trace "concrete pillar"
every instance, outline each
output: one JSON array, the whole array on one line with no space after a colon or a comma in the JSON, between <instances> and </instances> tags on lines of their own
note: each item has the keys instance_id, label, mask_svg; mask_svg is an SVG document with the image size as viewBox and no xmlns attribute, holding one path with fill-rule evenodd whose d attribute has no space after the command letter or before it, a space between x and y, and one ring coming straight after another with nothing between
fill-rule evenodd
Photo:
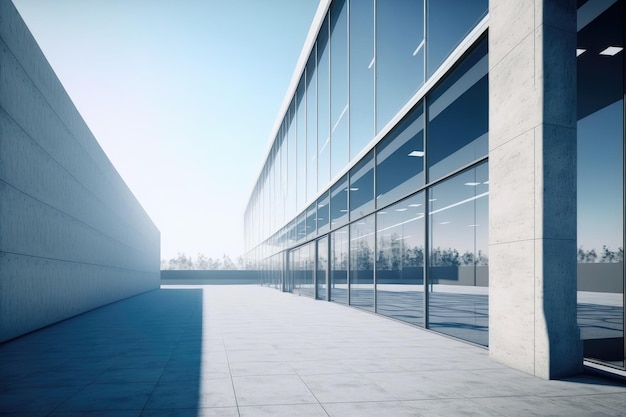
<instances>
[{"instance_id":1,"label":"concrete pillar","mask_svg":"<svg viewBox=\"0 0 626 417\"><path fill-rule=\"evenodd\" d=\"M491 357L496 361L546 379L559 378L580 372L582 368L582 349L576 319L576 6L576 0L489 0L489 88L490 112L489 116L490 234L490 286L489 290L490 330L489 347Z\"/></svg>"}]
</instances>

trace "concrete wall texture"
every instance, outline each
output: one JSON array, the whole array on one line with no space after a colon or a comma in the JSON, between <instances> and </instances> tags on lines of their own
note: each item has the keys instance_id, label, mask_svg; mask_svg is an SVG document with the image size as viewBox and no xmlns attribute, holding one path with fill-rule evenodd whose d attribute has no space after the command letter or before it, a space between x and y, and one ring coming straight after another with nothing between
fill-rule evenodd
<instances>
[{"instance_id":1,"label":"concrete wall texture","mask_svg":"<svg viewBox=\"0 0 626 417\"><path fill-rule=\"evenodd\" d=\"M490 17L489 40L489 157L490 203L489 251L490 255L489 312L489 348L493 359L542 378L558 378L579 372L582 366L582 348L576 321L576 59L576 0L491 0L489 5Z\"/></svg>"},{"instance_id":2,"label":"concrete wall texture","mask_svg":"<svg viewBox=\"0 0 626 417\"><path fill-rule=\"evenodd\" d=\"M76 109L10 0L0 0L0 342L108 303L158 287L160 278L160 233L110 162Z\"/></svg>"}]
</instances>

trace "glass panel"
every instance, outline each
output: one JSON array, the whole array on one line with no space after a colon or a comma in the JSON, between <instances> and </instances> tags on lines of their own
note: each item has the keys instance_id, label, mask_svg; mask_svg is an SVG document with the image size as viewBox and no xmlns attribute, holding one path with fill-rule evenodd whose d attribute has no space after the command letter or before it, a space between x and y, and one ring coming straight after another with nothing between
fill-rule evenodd
<instances>
[{"instance_id":1,"label":"glass panel","mask_svg":"<svg viewBox=\"0 0 626 417\"><path fill-rule=\"evenodd\" d=\"M334 229L348 222L348 185L347 176L345 176L335 184L331 189L331 206L330 210L331 222L331 228Z\"/></svg>"},{"instance_id":2,"label":"glass panel","mask_svg":"<svg viewBox=\"0 0 626 417\"><path fill-rule=\"evenodd\" d=\"M303 212L298 216L297 221L297 228L298 242L303 242L306 238L307 234L306 221L306 212Z\"/></svg>"},{"instance_id":3,"label":"glass panel","mask_svg":"<svg viewBox=\"0 0 626 417\"><path fill-rule=\"evenodd\" d=\"M432 93L427 96L428 110L427 144L428 181L431 182L488 154L488 67L487 42L485 38Z\"/></svg>"},{"instance_id":4,"label":"glass panel","mask_svg":"<svg viewBox=\"0 0 626 417\"><path fill-rule=\"evenodd\" d=\"M318 234L322 234L327 233L330 229L330 220L329 222L330 214L330 200L329 195L331 194L327 191L318 199L317 204L317 222Z\"/></svg>"},{"instance_id":5,"label":"glass panel","mask_svg":"<svg viewBox=\"0 0 626 417\"><path fill-rule=\"evenodd\" d=\"M488 0L428 0L427 7L427 49L428 77L430 77L456 47L488 12Z\"/></svg>"},{"instance_id":6,"label":"glass panel","mask_svg":"<svg viewBox=\"0 0 626 417\"><path fill-rule=\"evenodd\" d=\"M329 72L330 68L328 41L328 36L329 26L327 17L324 22L318 36L318 52L317 75L318 73L317 106L318 140L318 176L317 191L320 191L328 185L330 173L330 88Z\"/></svg>"},{"instance_id":7,"label":"glass panel","mask_svg":"<svg viewBox=\"0 0 626 417\"><path fill-rule=\"evenodd\" d=\"M424 194L420 193L385 209L377 213L377 243L376 266L377 312L401 320L420 326L424 326L424 294L423 289L424 267L424 246L425 240L424 223L425 213Z\"/></svg>"},{"instance_id":8,"label":"glass panel","mask_svg":"<svg viewBox=\"0 0 626 417\"><path fill-rule=\"evenodd\" d=\"M299 84L297 91L297 107L296 114L297 118L296 122L297 130L297 185L296 189L297 197L297 205L296 210L297 212L303 209L307 200L306 190L307 184L306 178L307 172L307 139L306 135L307 131L306 118L306 105L305 82L304 75Z\"/></svg>"},{"instance_id":9,"label":"glass panel","mask_svg":"<svg viewBox=\"0 0 626 417\"><path fill-rule=\"evenodd\" d=\"M373 152L371 152L350 171L349 206L350 204L350 220L355 219L364 215L374 210L374 163Z\"/></svg>"},{"instance_id":10,"label":"glass panel","mask_svg":"<svg viewBox=\"0 0 626 417\"><path fill-rule=\"evenodd\" d=\"M413 109L409 114L377 147L376 154L377 167L376 172L376 201L377 207L381 207L409 194L424 185L424 134L423 130L424 122L422 104Z\"/></svg>"},{"instance_id":11,"label":"glass panel","mask_svg":"<svg viewBox=\"0 0 626 417\"><path fill-rule=\"evenodd\" d=\"M312 199L317 194L317 83L316 60L316 47L314 47L307 64L306 73L307 82L306 95L306 118L307 134L306 138L307 142L307 157L306 168L307 174L306 201Z\"/></svg>"},{"instance_id":12,"label":"glass panel","mask_svg":"<svg viewBox=\"0 0 626 417\"><path fill-rule=\"evenodd\" d=\"M349 108L350 136L350 159L354 158L374 137L374 93L375 89L374 50L374 0L350 1L350 29L350 46L349 50L350 58L350 80L350 104Z\"/></svg>"},{"instance_id":13,"label":"glass panel","mask_svg":"<svg viewBox=\"0 0 626 417\"><path fill-rule=\"evenodd\" d=\"M348 284L347 280L348 262L349 237L348 226L336 231L331 234L330 284L331 301L338 302L344 304L348 304Z\"/></svg>"},{"instance_id":14,"label":"glass panel","mask_svg":"<svg viewBox=\"0 0 626 417\"><path fill-rule=\"evenodd\" d=\"M333 178L348 164L348 60L347 37L347 9L345 0L333 1L330 12L331 26L331 129L331 173L329 177Z\"/></svg>"},{"instance_id":15,"label":"glass panel","mask_svg":"<svg viewBox=\"0 0 626 417\"><path fill-rule=\"evenodd\" d=\"M612 5L608 2L599 8L582 7L579 11L578 54L577 63L578 85L578 166L577 192L578 238L578 322L583 342L584 356L623 368L625 352L624 339L624 134L624 52L603 55L599 54L611 45L623 47L624 27L624 1L618 1Z\"/></svg>"},{"instance_id":16,"label":"glass panel","mask_svg":"<svg viewBox=\"0 0 626 417\"><path fill-rule=\"evenodd\" d=\"M429 309L429 328L482 345L488 345L488 170L488 165L484 163L473 169L468 170L432 188L429 197L430 231L430 265L428 271Z\"/></svg>"},{"instance_id":17,"label":"glass panel","mask_svg":"<svg viewBox=\"0 0 626 417\"><path fill-rule=\"evenodd\" d=\"M317 294L317 298L321 300L327 300L327 290L328 268L328 237L323 238L318 240L317 255L317 272L316 276Z\"/></svg>"},{"instance_id":18,"label":"glass panel","mask_svg":"<svg viewBox=\"0 0 626 417\"><path fill-rule=\"evenodd\" d=\"M304 167L300 168L297 163L297 150L298 146L296 133L295 102L294 100L290 109L290 115L288 129L288 154L286 178L287 178L287 190L286 219L292 219L297 212L297 197L299 176L305 175Z\"/></svg>"},{"instance_id":19,"label":"glass panel","mask_svg":"<svg viewBox=\"0 0 626 417\"><path fill-rule=\"evenodd\" d=\"M314 203L307 209L306 216L306 239L310 239L316 236L317 232L317 219L316 221L317 216L316 203Z\"/></svg>"},{"instance_id":20,"label":"glass panel","mask_svg":"<svg viewBox=\"0 0 626 417\"><path fill-rule=\"evenodd\" d=\"M374 215L372 215L354 222L350 226L350 305L369 310L374 311L374 266L375 224Z\"/></svg>"},{"instance_id":21,"label":"glass panel","mask_svg":"<svg viewBox=\"0 0 626 417\"><path fill-rule=\"evenodd\" d=\"M424 2L413 0L376 0L376 128L379 132L417 91L424 81Z\"/></svg>"}]
</instances>

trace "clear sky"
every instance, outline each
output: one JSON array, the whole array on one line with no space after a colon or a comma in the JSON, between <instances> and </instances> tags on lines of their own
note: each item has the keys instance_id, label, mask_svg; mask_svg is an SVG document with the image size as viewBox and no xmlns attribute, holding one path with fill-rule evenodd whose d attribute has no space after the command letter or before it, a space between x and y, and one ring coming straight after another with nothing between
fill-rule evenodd
<instances>
[{"instance_id":1,"label":"clear sky","mask_svg":"<svg viewBox=\"0 0 626 417\"><path fill-rule=\"evenodd\" d=\"M243 215L248 198L266 152L271 132L318 4L316 0L12 0L82 116L116 168L161 232L161 258L168 260L181 251L193 257L199 252L213 258L228 254L233 259L243 253Z\"/></svg>"}]
</instances>

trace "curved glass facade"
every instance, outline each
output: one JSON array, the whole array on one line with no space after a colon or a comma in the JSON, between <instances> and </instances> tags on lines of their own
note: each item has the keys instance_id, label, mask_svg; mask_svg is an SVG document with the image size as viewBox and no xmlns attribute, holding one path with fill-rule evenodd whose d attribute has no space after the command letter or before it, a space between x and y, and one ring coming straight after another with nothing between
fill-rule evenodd
<instances>
[{"instance_id":1,"label":"curved glass facade","mask_svg":"<svg viewBox=\"0 0 626 417\"><path fill-rule=\"evenodd\" d=\"M252 194L245 215L246 247L249 267L265 270L264 283L287 291L361 308L485 346L489 344L489 56L487 36L487 1L383 0L332 0L315 28L317 34L282 122ZM624 341L624 244L625 238L624 53L624 0L601 2L578 0L578 321L586 357L623 368L626 349Z\"/></svg>"}]
</instances>

